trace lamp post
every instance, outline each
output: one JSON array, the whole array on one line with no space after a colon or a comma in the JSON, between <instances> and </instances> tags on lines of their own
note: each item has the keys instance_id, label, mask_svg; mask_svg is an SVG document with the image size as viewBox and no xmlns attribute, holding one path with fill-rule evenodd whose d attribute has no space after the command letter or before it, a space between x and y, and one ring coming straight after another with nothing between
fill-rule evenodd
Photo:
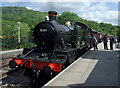
<instances>
[{"instance_id":1,"label":"lamp post","mask_svg":"<svg viewBox=\"0 0 120 88\"><path fill-rule=\"evenodd\" d=\"M22 23L18 22L17 21L18 27L18 49L20 49L20 24Z\"/></svg>"}]
</instances>

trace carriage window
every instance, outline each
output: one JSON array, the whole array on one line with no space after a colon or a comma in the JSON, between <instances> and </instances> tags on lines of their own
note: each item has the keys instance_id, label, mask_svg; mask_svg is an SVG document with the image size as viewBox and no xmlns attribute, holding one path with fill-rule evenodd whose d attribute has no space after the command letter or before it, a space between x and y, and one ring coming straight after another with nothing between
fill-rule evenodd
<instances>
[{"instance_id":1,"label":"carriage window","mask_svg":"<svg viewBox=\"0 0 120 88\"><path fill-rule=\"evenodd\" d=\"M74 28L72 26L68 28L70 28L70 30L74 30Z\"/></svg>"},{"instance_id":2,"label":"carriage window","mask_svg":"<svg viewBox=\"0 0 120 88\"><path fill-rule=\"evenodd\" d=\"M66 31L73 30L75 29L71 26L67 27L69 26L64 26L64 27Z\"/></svg>"},{"instance_id":3,"label":"carriage window","mask_svg":"<svg viewBox=\"0 0 120 88\"><path fill-rule=\"evenodd\" d=\"M78 25L74 25L74 26L77 30L81 30L82 28L82 27Z\"/></svg>"},{"instance_id":4,"label":"carriage window","mask_svg":"<svg viewBox=\"0 0 120 88\"><path fill-rule=\"evenodd\" d=\"M69 28L65 26L64 25L64 29L67 31L69 31Z\"/></svg>"}]
</instances>

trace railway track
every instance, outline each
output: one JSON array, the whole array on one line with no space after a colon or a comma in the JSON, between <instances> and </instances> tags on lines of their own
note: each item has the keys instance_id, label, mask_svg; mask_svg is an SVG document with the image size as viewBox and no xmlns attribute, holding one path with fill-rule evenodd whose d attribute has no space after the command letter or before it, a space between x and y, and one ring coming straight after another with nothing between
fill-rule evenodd
<instances>
[{"instance_id":1,"label":"railway track","mask_svg":"<svg viewBox=\"0 0 120 88\"><path fill-rule=\"evenodd\" d=\"M24 84L23 86L24 81L22 81L15 83L15 82L18 78L17 77L21 75L15 75L19 73L22 74L17 70L19 69L11 69L9 68L9 64L8 64L11 59L12 58L7 58L9 59L5 59L1 61L0 70L0 86L1 88L5 88L8 87L6 88L13 87L17 87L18 88L24 86ZM13 83L12 81L13 79ZM17 73L17 71L18 71L18 72ZM16 77L15 78L15 76L16 76ZM10 82L10 80L11 80L11 81Z\"/></svg>"},{"instance_id":2,"label":"railway track","mask_svg":"<svg viewBox=\"0 0 120 88\"><path fill-rule=\"evenodd\" d=\"M10 79L11 81L13 77L14 78L13 76L12 78L12 73L14 76L13 72L14 74L15 70L10 69L8 64L9 62L12 58L10 57L15 57L19 54L22 54L23 49L17 49L15 50L1 51L0 53L0 88L1 88L1 86L5 85L9 85L12 84L13 82L11 84ZM18 82L18 84L19 84L19 83ZM5 86L5 88L6 88L6 87Z\"/></svg>"},{"instance_id":3,"label":"railway track","mask_svg":"<svg viewBox=\"0 0 120 88\"><path fill-rule=\"evenodd\" d=\"M14 50L2 51L0 53L0 79L7 74L8 71L10 70L8 65L9 61L13 58L10 57L15 57L19 54L22 54L22 50L24 49L18 49Z\"/></svg>"},{"instance_id":4,"label":"railway track","mask_svg":"<svg viewBox=\"0 0 120 88\"><path fill-rule=\"evenodd\" d=\"M0 81L2 81L2 84L0 85L1 88L10 88L11 87L19 88L24 86L24 83L25 81L20 79L21 78L21 75L20 75L21 74L20 71L14 70L9 72L9 74L7 73L7 77L2 78ZM23 76L22 78L24 78ZM20 74L19 73L20 73Z\"/></svg>"},{"instance_id":5,"label":"railway track","mask_svg":"<svg viewBox=\"0 0 120 88\"><path fill-rule=\"evenodd\" d=\"M8 64L11 59L12 58L8 58L8 59L1 60L2 62L1 61L0 71L0 75L1 75L0 79L1 79L6 76L7 76L7 72L11 69L9 69L9 65Z\"/></svg>"}]
</instances>

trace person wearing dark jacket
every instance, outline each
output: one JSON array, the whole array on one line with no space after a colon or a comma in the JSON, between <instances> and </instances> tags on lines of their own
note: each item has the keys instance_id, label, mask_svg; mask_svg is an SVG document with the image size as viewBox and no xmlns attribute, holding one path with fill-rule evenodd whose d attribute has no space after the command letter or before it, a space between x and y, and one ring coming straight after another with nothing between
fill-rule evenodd
<instances>
[{"instance_id":1,"label":"person wearing dark jacket","mask_svg":"<svg viewBox=\"0 0 120 88\"><path fill-rule=\"evenodd\" d=\"M119 48L120 40L120 35L117 39L118 44L117 47L118 48Z\"/></svg>"},{"instance_id":2,"label":"person wearing dark jacket","mask_svg":"<svg viewBox=\"0 0 120 88\"><path fill-rule=\"evenodd\" d=\"M114 39L111 35L110 40L110 50L113 50L113 47Z\"/></svg>"},{"instance_id":3,"label":"person wearing dark jacket","mask_svg":"<svg viewBox=\"0 0 120 88\"><path fill-rule=\"evenodd\" d=\"M108 50L107 41L108 43L107 39L107 35L105 35L102 40L103 40L104 48L106 50Z\"/></svg>"}]
</instances>

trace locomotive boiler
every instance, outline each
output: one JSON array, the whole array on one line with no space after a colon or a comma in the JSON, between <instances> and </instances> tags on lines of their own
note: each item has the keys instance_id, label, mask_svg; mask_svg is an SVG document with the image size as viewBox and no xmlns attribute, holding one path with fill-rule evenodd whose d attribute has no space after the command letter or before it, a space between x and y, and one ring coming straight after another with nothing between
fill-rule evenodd
<instances>
[{"instance_id":1,"label":"locomotive boiler","mask_svg":"<svg viewBox=\"0 0 120 88\"><path fill-rule=\"evenodd\" d=\"M65 25L58 24L56 20L56 17L58 13L54 11L50 11L48 12L49 18L49 20L46 20L37 24L34 29L33 35L34 37L34 41L37 47L25 48L24 47L23 54L13 58L12 59L9 63L10 68L14 69L15 68L19 67L23 67L27 73L28 72L31 71L31 73L33 72L36 74L40 72L41 72L45 75L49 75L52 73L61 72L62 68L63 68L73 62L79 54L80 54L85 50L89 48L90 48L90 41L89 37L90 35L90 31L88 27L84 24L79 22L73 22L67 21Z\"/></svg>"}]
</instances>

